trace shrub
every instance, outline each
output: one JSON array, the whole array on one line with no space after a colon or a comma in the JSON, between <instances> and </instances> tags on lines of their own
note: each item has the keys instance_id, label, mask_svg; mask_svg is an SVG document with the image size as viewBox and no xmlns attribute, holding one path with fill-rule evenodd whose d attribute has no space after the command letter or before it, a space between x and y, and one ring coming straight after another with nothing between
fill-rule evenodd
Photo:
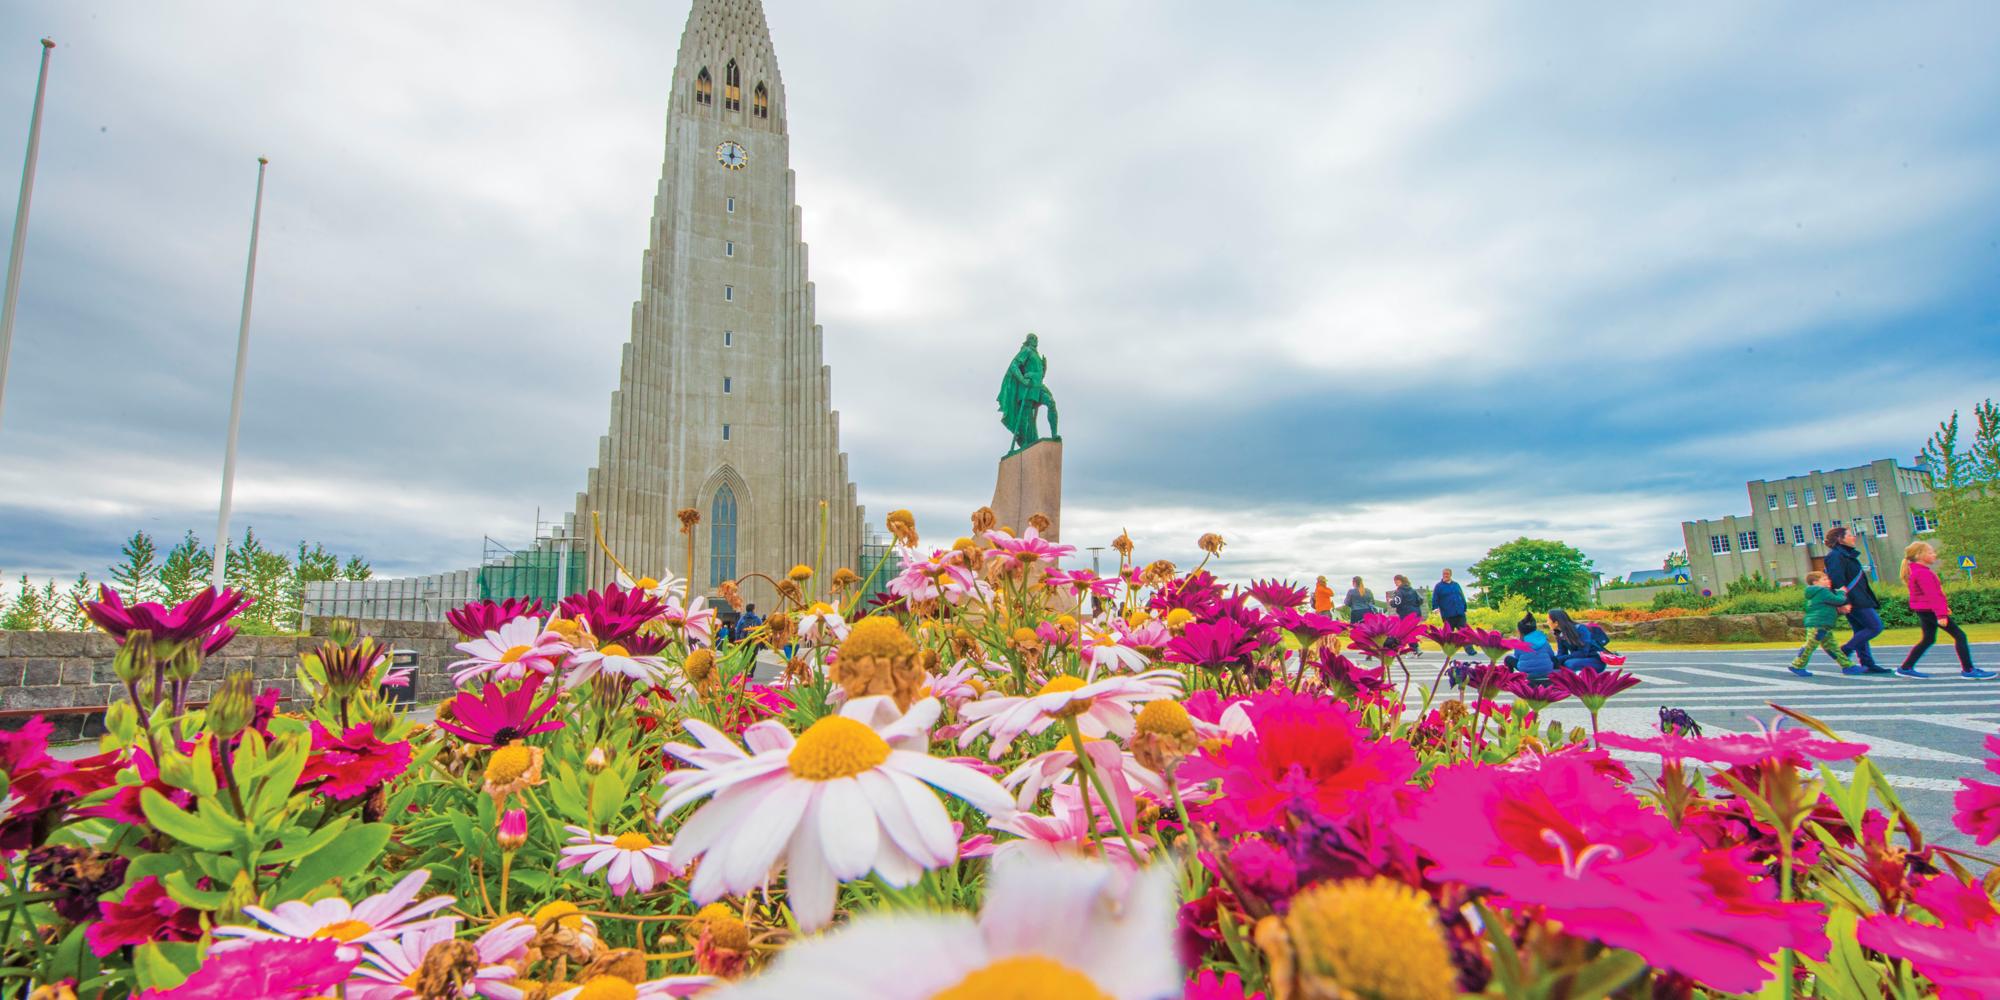
<instances>
[{"instance_id":1,"label":"shrub","mask_svg":"<svg viewBox=\"0 0 2000 1000\"><path fill-rule=\"evenodd\" d=\"M1798 612L1804 610L1803 589L1793 588L1788 591L1749 591L1725 600L1715 605L1709 612L1716 615L1779 612Z\"/></svg>"},{"instance_id":2,"label":"shrub","mask_svg":"<svg viewBox=\"0 0 2000 1000\"><path fill-rule=\"evenodd\" d=\"M1652 610L1678 609L1695 610L1703 610L1714 606L1717 602L1714 598L1705 596L1693 590L1671 590L1655 595L1651 605Z\"/></svg>"},{"instance_id":3,"label":"shrub","mask_svg":"<svg viewBox=\"0 0 2000 1000\"><path fill-rule=\"evenodd\" d=\"M1775 593L1780 590L1776 582L1768 579L1760 571L1750 576L1731 581L1725 588L1725 598L1730 599L1755 594Z\"/></svg>"}]
</instances>

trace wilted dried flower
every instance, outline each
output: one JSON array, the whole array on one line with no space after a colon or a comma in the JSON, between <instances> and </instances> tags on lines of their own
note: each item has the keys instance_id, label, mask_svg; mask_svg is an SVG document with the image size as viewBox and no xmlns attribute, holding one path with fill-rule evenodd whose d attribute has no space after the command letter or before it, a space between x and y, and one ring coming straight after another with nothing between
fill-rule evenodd
<instances>
[{"instance_id":1,"label":"wilted dried flower","mask_svg":"<svg viewBox=\"0 0 2000 1000\"><path fill-rule=\"evenodd\" d=\"M990 506L982 506L973 512L971 516L971 524L972 532L976 535L980 535L995 528L999 522L997 513Z\"/></svg>"},{"instance_id":2,"label":"wilted dried flower","mask_svg":"<svg viewBox=\"0 0 2000 1000\"><path fill-rule=\"evenodd\" d=\"M795 583L803 583L812 578L814 571L810 566L803 564L796 564L787 572L787 579Z\"/></svg>"},{"instance_id":3,"label":"wilted dried flower","mask_svg":"<svg viewBox=\"0 0 2000 1000\"><path fill-rule=\"evenodd\" d=\"M1133 552L1135 545L1127 532L1121 531L1120 535L1111 542L1111 547L1123 558L1129 559Z\"/></svg>"},{"instance_id":4,"label":"wilted dried flower","mask_svg":"<svg viewBox=\"0 0 2000 1000\"><path fill-rule=\"evenodd\" d=\"M695 507L686 507L678 510L677 515L680 526L680 532L685 535L691 535L692 531L701 521L701 515Z\"/></svg>"},{"instance_id":5,"label":"wilted dried flower","mask_svg":"<svg viewBox=\"0 0 2000 1000\"><path fill-rule=\"evenodd\" d=\"M870 615L854 623L847 638L840 644L838 656L829 667L829 678L852 698L888 694L903 711L913 704L924 687L929 664L935 660L935 654L921 649L892 616Z\"/></svg>"},{"instance_id":6,"label":"wilted dried flower","mask_svg":"<svg viewBox=\"0 0 2000 1000\"><path fill-rule=\"evenodd\" d=\"M738 583L733 580L726 580L717 586L719 595L735 612L741 613L745 607L745 601Z\"/></svg>"},{"instance_id":7,"label":"wilted dried flower","mask_svg":"<svg viewBox=\"0 0 2000 1000\"><path fill-rule=\"evenodd\" d=\"M1177 572L1175 564L1165 559L1161 559L1148 564L1142 573L1142 582L1149 587L1161 587L1173 580Z\"/></svg>"},{"instance_id":8,"label":"wilted dried flower","mask_svg":"<svg viewBox=\"0 0 2000 1000\"><path fill-rule=\"evenodd\" d=\"M1157 772L1168 773L1199 747L1200 742L1188 713L1178 702L1164 699L1147 704L1137 716L1135 733L1130 743L1133 754L1140 764Z\"/></svg>"},{"instance_id":9,"label":"wilted dried flower","mask_svg":"<svg viewBox=\"0 0 2000 1000\"><path fill-rule=\"evenodd\" d=\"M796 582L788 578L777 582L776 587L778 593L784 598L796 604L803 605L802 591Z\"/></svg>"},{"instance_id":10,"label":"wilted dried flower","mask_svg":"<svg viewBox=\"0 0 2000 1000\"><path fill-rule=\"evenodd\" d=\"M861 582L861 577L853 570L846 567L839 567L834 572L830 580L831 589L837 594L843 593Z\"/></svg>"},{"instance_id":11,"label":"wilted dried flower","mask_svg":"<svg viewBox=\"0 0 2000 1000\"><path fill-rule=\"evenodd\" d=\"M919 543L913 515L908 509L891 510L886 517L886 525L891 534L903 545L913 547Z\"/></svg>"},{"instance_id":12,"label":"wilted dried flower","mask_svg":"<svg viewBox=\"0 0 2000 1000\"><path fill-rule=\"evenodd\" d=\"M464 996L475 980L481 965L479 954L473 942L453 939L436 943L426 953L418 969L407 983L415 996L424 998Z\"/></svg>"},{"instance_id":13,"label":"wilted dried flower","mask_svg":"<svg viewBox=\"0 0 2000 1000\"><path fill-rule=\"evenodd\" d=\"M1028 524L1039 534L1046 534L1052 526L1052 520L1046 515L1037 511L1028 518Z\"/></svg>"},{"instance_id":14,"label":"wilted dried flower","mask_svg":"<svg viewBox=\"0 0 2000 1000\"><path fill-rule=\"evenodd\" d=\"M705 646L690 651L684 660L682 666L682 675L700 690L707 690L713 686L717 675L714 653Z\"/></svg>"},{"instance_id":15,"label":"wilted dried flower","mask_svg":"<svg viewBox=\"0 0 2000 1000\"><path fill-rule=\"evenodd\" d=\"M1212 532L1201 535L1197 542L1200 549L1210 555L1219 555L1224 546L1224 539L1218 534Z\"/></svg>"}]
</instances>

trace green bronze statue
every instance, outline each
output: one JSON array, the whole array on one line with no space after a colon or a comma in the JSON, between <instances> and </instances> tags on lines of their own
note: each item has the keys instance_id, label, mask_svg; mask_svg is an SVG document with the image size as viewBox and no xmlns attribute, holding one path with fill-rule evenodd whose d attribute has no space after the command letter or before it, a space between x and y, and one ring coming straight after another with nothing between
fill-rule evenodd
<instances>
[{"instance_id":1,"label":"green bronze statue","mask_svg":"<svg viewBox=\"0 0 2000 1000\"><path fill-rule=\"evenodd\" d=\"M1038 433L1037 408L1047 407L1049 428L1048 440L1060 441L1057 408L1052 394L1044 383L1047 361L1039 352L1037 335L1029 333L1011 362L998 394L998 406L1003 424L1013 436L1009 455L1015 454L1042 439Z\"/></svg>"}]
</instances>

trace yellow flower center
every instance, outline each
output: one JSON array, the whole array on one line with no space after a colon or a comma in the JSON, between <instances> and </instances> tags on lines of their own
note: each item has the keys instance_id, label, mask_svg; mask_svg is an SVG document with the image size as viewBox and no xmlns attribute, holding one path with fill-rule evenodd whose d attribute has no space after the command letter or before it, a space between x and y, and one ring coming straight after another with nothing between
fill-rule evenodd
<instances>
[{"instance_id":1,"label":"yellow flower center","mask_svg":"<svg viewBox=\"0 0 2000 1000\"><path fill-rule=\"evenodd\" d=\"M544 905L534 913L534 922L538 928L554 923L567 929L575 930L582 929L584 918L575 905L565 901L553 901Z\"/></svg>"},{"instance_id":2,"label":"yellow flower center","mask_svg":"<svg viewBox=\"0 0 2000 1000\"><path fill-rule=\"evenodd\" d=\"M621 644L615 643L610 643L600 648L599 651L604 656L628 657L630 654L626 647Z\"/></svg>"},{"instance_id":3,"label":"yellow flower center","mask_svg":"<svg viewBox=\"0 0 2000 1000\"><path fill-rule=\"evenodd\" d=\"M533 764L533 754L529 748L518 744L511 744L493 749L485 770L485 779L490 785L505 785L516 781L524 776Z\"/></svg>"},{"instance_id":4,"label":"yellow flower center","mask_svg":"<svg viewBox=\"0 0 2000 1000\"><path fill-rule=\"evenodd\" d=\"M808 610L808 615L813 616L818 616L832 614L833 610L831 606L824 602L815 602Z\"/></svg>"},{"instance_id":5,"label":"yellow flower center","mask_svg":"<svg viewBox=\"0 0 2000 1000\"><path fill-rule=\"evenodd\" d=\"M1039 695L1074 691L1084 686L1085 682L1083 678L1072 675L1057 675L1045 683L1037 693ZM1059 709L1054 710L1051 714L1060 718L1067 718L1080 715L1088 711L1094 703L1094 699L1089 697L1074 698Z\"/></svg>"},{"instance_id":6,"label":"yellow flower center","mask_svg":"<svg viewBox=\"0 0 2000 1000\"><path fill-rule=\"evenodd\" d=\"M710 679L715 673L714 653L706 648L697 648L689 653L683 662L683 673L690 682L700 684Z\"/></svg>"},{"instance_id":7,"label":"yellow flower center","mask_svg":"<svg viewBox=\"0 0 2000 1000\"><path fill-rule=\"evenodd\" d=\"M718 902L702 907L690 922L690 938L698 938L705 928L709 934L711 945L733 951L744 951L749 948L750 940L749 928L739 916L735 910L726 904Z\"/></svg>"},{"instance_id":8,"label":"yellow flower center","mask_svg":"<svg viewBox=\"0 0 2000 1000\"><path fill-rule=\"evenodd\" d=\"M646 591L656 590L660 585L658 580L650 577L643 577L636 582L635 589Z\"/></svg>"},{"instance_id":9,"label":"yellow flower center","mask_svg":"<svg viewBox=\"0 0 2000 1000\"><path fill-rule=\"evenodd\" d=\"M330 939L349 942L375 930L371 924L358 920L348 919L324 926L313 933L312 937L319 939Z\"/></svg>"},{"instance_id":10,"label":"yellow flower center","mask_svg":"<svg viewBox=\"0 0 2000 1000\"><path fill-rule=\"evenodd\" d=\"M1125 621L1129 628L1136 629L1143 625L1150 620L1150 616L1144 612L1138 611L1134 611L1126 616Z\"/></svg>"},{"instance_id":11,"label":"yellow flower center","mask_svg":"<svg viewBox=\"0 0 2000 1000\"><path fill-rule=\"evenodd\" d=\"M803 564L797 564L791 568L787 575L788 579L801 583L809 579L814 575L811 567Z\"/></svg>"},{"instance_id":12,"label":"yellow flower center","mask_svg":"<svg viewBox=\"0 0 2000 1000\"><path fill-rule=\"evenodd\" d=\"M1077 628L1078 624L1077 619L1069 615L1062 615L1057 618L1056 623L1058 627L1066 632L1074 632Z\"/></svg>"},{"instance_id":13,"label":"yellow flower center","mask_svg":"<svg viewBox=\"0 0 2000 1000\"><path fill-rule=\"evenodd\" d=\"M1102 990L1084 974L1058 961L1034 955L1020 955L1001 959L976 970L954 985L933 995L931 1000L1047 1000L1052 997L1067 1000L1112 1000L1111 996Z\"/></svg>"},{"instance_id":14,"label":"yellow flower center","mask_svg":"<svg viewBox=\"0 0 2000 1000\"><path fill-rule=\"evenodd\" d=\"M500 663L516 663L532 649L527 645L516 645L507 649L501 656Z\"/></svg>"},{"instance_id":15,"label":"yellow flower center","mask_svg":"<svg viewBox=\"0 0 2000 1000\"><path fill-rule=\"evenodd\" d=\"M1138 731L1170 736L1182 736L1191 733L1193 729L1191 719L1183 706L1172 700L1161 699L1147 703L1138 714L1136 724Z\"/></svg>"},{"instance_id":16,"label":"yellow flower center","mask_svg":"<svg viewBox=\"0 0 2000 1000\"><path fill-rule=\"evenodd\" d=\"M1019 645L1031 645L1039 641L1035 632L1031 629L1024 627L1017 627L1011 635L1012 641Z\"/></svg>"},{"instance_id":17,"label":"yellow flower center","mask_svg":"<svg viewBox=\"0 0 2000 1000\"><path fill-rule=\"evenodd\" d=\"M1175 608L1168 612L1165 621L1169 628L1178 629L1193 621L1195 617L1193 613L1184 608Z\"/></svg>"},{"instance_id":18,"label":"yellow flower center","mask_svg":"<svg viewBox=\"0 0 2000 1000\"><path fill-rule=\"evenodd\" d=\"M575 996L575 1000L636 1000L638 992L635 986L622 978L608 975L600 975L592 978L584 984Z\"/></svg>"},{"instance_id":19,"label":"yellow flower center","mask_svg":"<svg viewBox=\"0 0 2000 1000\"><path fill-rule=\"evenodd\" d=\"M641 851L653 846L651 839L643 833L629 832L618 836L613 842L613 846L624 851Z\"/></svg>"},{"instance_id":20,"label":"yellow flower center","mask_svg":"<svg viewBox=\"0 0 2000 1000\"><path fill-rule=\"evenodd\" d=\"M875 768L887 760L891 752L890 745L870 727L856 720L842 716L827 716L815 722L800 736L787 758L788 769L793 776L812 781L826 781L857 775Z\"/></svg>"},{"instance_id":21,"label":"yellow flower center","mask_svg":"<svg viewBox=\"0 0 2000 1000\"><path fill-rule=\"evenodd\" d=\"M1338 985L1343 994L1386 1000L1443 1000L1457 995L1457 976L1428 898L1409 886L1383 878L1320 883L1295 896L1285 920L1286 933L1297 952L1300 977ZM1382 947L1384 941L1396 941L1396 947Z\"/></svg>"},{"instance_id":22,"label":"yellow flower center","mask_svg":"<svg viewBox=\"0 0 2000 1000\"><path fill-rule=\"evenodd\" d=\"M916 645L892 616L872 615L862 618L853 624L848 636L839 646L839 659L850 662L865 657L896 658L914 656L917 651Z\"/></svg>"},{"instance_id":23,"label":"yellow flower center","mask_svg":"<svg viewBox=\"0 0 2000 1000\"><path fill-rule=\"evenodd\" d=\"M1069 735L1065 735L1058 740L1053 749L1053 752L1075 752L1075 745ZM1085 746L1092 742L1103 742L1102 738L1094 737L1084 734L1083 738Z\"/></svg>"}]
</instances>

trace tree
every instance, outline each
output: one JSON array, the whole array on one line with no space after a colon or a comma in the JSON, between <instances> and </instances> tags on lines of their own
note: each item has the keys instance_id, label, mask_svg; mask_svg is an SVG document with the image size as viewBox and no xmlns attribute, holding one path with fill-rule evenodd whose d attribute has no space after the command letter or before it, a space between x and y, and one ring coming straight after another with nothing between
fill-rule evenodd
<instances>
[{"instance_id":1,"label":"tree","mask_svg":"<svg viewBox=\"0 0 2000 1000\"><path fill-rule=\"evenodd\" d=\"M1592 578L1592 562L1583 552L1558 541L1522 537L1490 550L1484 558L1470 567L1482 591L1481 601L1489 607L1497 608L1506 596L1515 595L1525 598L1531 608L1542 610L1579 607L1588 603Z\"/></svg>"},{"instance_id":2,"label":"tree","mask_svg":"<svg viewBox=\"0 0 2000 1000\"><path fill-rule=\"evenodd\" d=\"M1663 562L1663 571L1673 573L1688 570L1690 563L1685 549L1669 552Z\"/></svg>"},{"instance_id":3,"label":"tree","mask_svg":"<svg viewBox=\"0 0 2000 1000\"><path fill-rule=\"evenodd\" d=\"M144 531L135 531L122 548L123 561L112 567L109 574L112 585L128 604L158 600L160 587L156 545Z\"/></svg>"},{"instance_id":4,"label":"tree","mask_svg":"<svg viewBox=\"0 0 2000 1000\"><path fill-rule=\"evenodd\" d=\"M360 581L369 579L372 575L372 569L367 561L358 555L349 558L342 572L342 578L351 581Z\"/></svg>"},{"instance_id":5,"label":"tree","mask_svg":"<svg viewBox=\"0 0 2000 1000\"><path fill-rule=\"evenodd\" d=\"M1960 448L1960 418L1957 411L1938 428L1919 455L1919 462L1929 468L1936 511L1938 549L1953 556L1973 555L1984 573L1991 573L2000 563L2000 408L1990 398L1974 407L1975 427L1970 448Z\"/></svg>"},{"instance_id":6,"label":"tree","mask_svg":"<svg viewBox=\"0 0 2000 1000\"><path fill-rule=\"evenodd\" d=\"M159 586L159 598L163 603L172 606L188 599L208 585L213 565L213 554L196 538L192 531L188 531L181 542L169 551L157 575Z\"/></svg>"},{"instance_id":7,"label":"tree","mask_svg":"<svg viewBox=\"0 0 2000 1000\"><path fill-rule=\"evenodd\" d=\"M80 573L65 593L57 609L60 614L52 614L58 627L73 631L89 630L92 626L82 609L83 602L97 598L96 588L89 579L87 573Z\"/></svg>"},{"instance_id":8,"label":"tree","mask_svg":"<svg viewBox=\"0 0 2000 1000\"><path fill-rule=\"evenodd\" d=\"M16 631L40 630L44 627L40 594L24 573L19 580L19 589L13 601L0 616L0 628Z\"/></svg>"}]
</instances>

